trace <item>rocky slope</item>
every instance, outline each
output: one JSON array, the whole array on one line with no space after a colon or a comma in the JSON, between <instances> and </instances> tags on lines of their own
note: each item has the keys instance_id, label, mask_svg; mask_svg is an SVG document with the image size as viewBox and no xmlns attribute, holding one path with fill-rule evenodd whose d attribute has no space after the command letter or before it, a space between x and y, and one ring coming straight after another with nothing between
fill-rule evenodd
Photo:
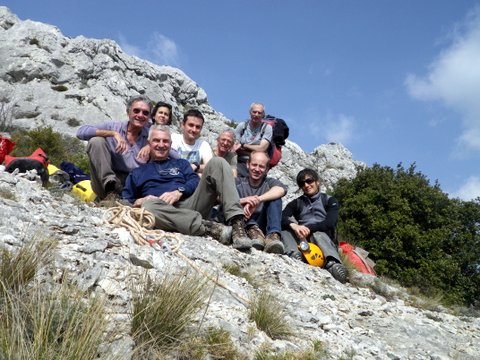
<instances>
[{"instance_id":1,"label":"rocky slope","mask_svg":"<svg viewBox=\"0 0 480 360\"><path fill-rule=\"evenodd\" d=\"M322 341L331 358L378 359L479 359L480 319L450 315L446 309L438 307L433 311L412 307L413 300L402 290L377 282L370 276L353 275L352 283L343 285L335 281L328 272L284 257L257 252L241 253L208 238L182 237L179 254L157 251L150 247L136 245L126 230L109 224L103 220L106 210L80 203L66 192L54 196L36 183L7 173L0 173L0 247L15 251L27 241L50 237L58 240L55 261L56 274L39 273L43 281L56 281L62 272L67 272L80 288L108 298L108 318L116 339L103 347L101 358L130 358L134 343L129 335L132 292L129 284L146 273L153 277L174 272L195 271L191 263L229 287L230 292L220 286L215 287L202 326L219 326L229 331L237 348L250 359L264 343L280 352L285 349L298 350L307 348L316 340ZM220 128L228 126L229 120L210 106L204 91L178 69L157 65L126 55L113 41L87 39L83 37L67 38L55 27L27 20L21 21L5 7L0 8L0 101L15 125L30 127L48 125L61 132L73 134L79 124L124 118L124 100L130 96L142 93L154 100L164 100L173 104L177 122L186 107L197 107L207 116L204 135L213 141ZM272 175L290 185L289 197L295 196L293 179L298 170L306 166L316 168L322 175L326 186L332 186L339 178L355 176L355 167L363 164L353 160L350 152L339 144L320 145L312 154L307 154L296 144L288 142L285 148L282 164L272 170ZM240 299L250 299L261 289L268 289L280 303L294 334L286 339L272 340L248 319L248 304ZM249 282L224 270L233 265L250 274L254 281Z\"/></svg>"},{"instance_id":2,"label":"rocky slope","mask_svg":"<svg viewBox=\"0 0 480 360\"><path fill-rule=\"evenodd\" d=\"M67 193L54 196L35 182L3 172L0 176L0 247L15 251L26 242L52 238L59 241L54 262L56 273L39 275L44 282L58 280L62 273L67 273L80 288L108 298L107 315L116 339L103 348L102 359L116 356L129 360L134 343L129 335L132 293L130 284L145 274L154 278L169 274L200 270L227 286L230 290L212 284L213 293L201 327L215 326L228 330L237 348L250 359L262 345L266 344L280 352L287 349L298 351L311 347L313 341L321 341L328 352L329 358L378 359L480 359L480 319L452 315L445 309L438 306L433 310L424 310L408 305L415 301L402 290L375 281L372 276L355 274L351 283L343 285L333 279L327 271L304 264L284 256L268 254L254 250L250 253L242 253L208 238L184 236L178 253L156 251L152 247L136 245L126 229L108 224L103 220L107 209L82 204ZM293 335L281 340L272 340L248 319L249 300L262 289L268 290L281 304L278 310L285 312L285 317L293 330ZM224 269L230 266L236 267L249 274L253 281L247 281L241 276L235 276Z\"/></svg>"}]
</instances>

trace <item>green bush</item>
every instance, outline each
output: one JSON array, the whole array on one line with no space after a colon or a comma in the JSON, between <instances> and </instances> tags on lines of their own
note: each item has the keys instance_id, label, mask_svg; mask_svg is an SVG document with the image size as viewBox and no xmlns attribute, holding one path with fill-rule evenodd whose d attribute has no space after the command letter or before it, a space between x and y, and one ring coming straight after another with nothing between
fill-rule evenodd
<instances>
[{"instance_id":1,"label":"green bush","mask_svg":"<svg viewBox=\"0 0 480 360\"><path fill-rule=\"evenodd\" d=\"M480 200L466 203L456 199L450 199L441 190L438 184L431 185L426 177L415 169L415 164L406 169L400 164L394 169L376 164L369 168L360 169L354 180L340 180L333 191L341 206L338 230L342 237L368 250L376 263L377 273L399 281L404 287L418 286L425 295L437 296L440 291L446 304L460 303L472 304L480 295L480 272L478 266L480 262Z\"/></svg>"},{"instance_id":2,"label":"green bush","mask_svg":"<svg viewBox=\"0 0 480 360\"><path fill-rule=\"evenodd\" d=\"M16 145L12 152L11 156L28 156L39 147L43 149L53 165L59 167L62 161L67 161L73 163L83 170L87 175L89 172L89 163L83 142L76 138L56 132L49 126L30 130L16 128L12 133L12 141L16 142Z\"/></svg>"}]
</instances>

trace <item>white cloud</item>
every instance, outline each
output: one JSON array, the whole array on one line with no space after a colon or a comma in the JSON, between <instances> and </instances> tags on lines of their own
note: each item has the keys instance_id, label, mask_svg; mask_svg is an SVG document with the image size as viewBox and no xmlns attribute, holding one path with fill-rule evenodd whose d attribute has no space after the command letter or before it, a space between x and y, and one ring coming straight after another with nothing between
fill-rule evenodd
<instances>
[{"instance_id":1,"label":"white cloud","mask_svg":"<svg viewBox=\"0 0 480 360\"><path fill-rule=\"evenodd\" d=\"M153 57L152 61L159 64L164 65L178 66L179 51L177 46L175 42L164 35L155 32L152 36L148 43L148 48L151 53Z\"/></svg>"},{"instance_id":2,"label":"white cloud","mask_svg":"<svg viewBox=\"0 0 480 360\"><path fill-rule=\"evenodd\" d=\"M449 46L439 53L436 59L430 64L428 74L422 77L412 74L407 76L405 83L411 96L417 99L425 101L440 101L446 106L460 113L462 117L463 132L457 140L457 152L480 151L480 102L479 98L480 88L480 7L476 7L468 15L465 21L452 32L452 40Z\"/></svg>"},{"instance_id":3,"label":"white cloud","mask_svg":"<svg viewBox=\"0 0 480 360\"><path fill-rule=\"evenodd\" d=\"M339 143L345 146L349 143L353 136L354 124L354 117L342 114L328 114L323 117L317 115L313 116L306 116L310 119L308 125L308 132L312 137L318 141Z\"/></svg>"},{"instance_id":4,"label":"white cloud","mask_svg":"<svg viewBox=\"0 0 480 360\"><path fill-rule=\"evenodd\" d=\"M452 194L453 197L457 197L463 200L467 201L475 199L480 196L480 178L475 176L471 176L473 177L469 177L456 193Z\"/></svg>"},{"instance_id":5,"label":"white cloud","mask_svg":"<svg viewBox=\"0 0 480 360\"><path fill-rule=\"evenodd\" d=\"M174 41L162 34L154 32L150 37L146 44L142 46L132 45L128 41L121 33L119 36L119 44L124 52L155 63L161 65L179 66L179 48Z\"/></svg>"},{"instance_id":6,"label":"white cloud","mask_svg":"<svg viewBox=\"0 0 480 360\"><path fill-rule=\"evenodd\" d=\"M119 41L118 41L120 46L124 52L130 55L141 57L141 52L140 48L129 43L128 42L126 38L122 35L120 33L119 37Z\"/></svg>"}]
</instances>

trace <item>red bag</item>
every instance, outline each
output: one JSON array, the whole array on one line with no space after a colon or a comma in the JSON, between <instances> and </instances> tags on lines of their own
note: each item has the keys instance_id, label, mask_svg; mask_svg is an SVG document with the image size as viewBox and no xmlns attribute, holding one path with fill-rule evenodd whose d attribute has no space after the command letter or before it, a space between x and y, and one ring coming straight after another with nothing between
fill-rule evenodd
<instances>
[{"instance_id":1,"label":"red bag","mask_svg":"<svg viewBox=\"0 0 480 360\"><path fill-rule=\"evenodd\" d=\"M13 149L15 145L15 142L12 141L8 138L4 137L0 135L0 164L3 163L4 159L5 159L6 155L10 154L10 153Z\"/></svg>"},{"instance_id":2,"label":"red bag","mask_svg":"<svg viewBox=\"0 0 480 360\"><path fill-rule=\"evenodd\" d=\"M368 258L368 252L360 248L354 246L345 242L340 242L339 247L342 251L345 256L353 265L360 272L372 275L376 275L374 268L375 264L372 260Z\"/></svg>"}]
</instances>

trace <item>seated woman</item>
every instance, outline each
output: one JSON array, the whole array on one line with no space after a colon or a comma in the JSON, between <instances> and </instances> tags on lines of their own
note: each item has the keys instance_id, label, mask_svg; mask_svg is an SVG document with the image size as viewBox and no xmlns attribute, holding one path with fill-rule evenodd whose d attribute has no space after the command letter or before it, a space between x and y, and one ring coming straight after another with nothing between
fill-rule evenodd
<instances>
[{"instance_id":1,"label":"seated woman","mask_svg":"<svg viewBox=\"0 0 480 360\"><path fill-rule=\"evenodd\" d=\"M296 179L298 187L303 191L303 195L292 201L286 206L282 213L282 240L285 246L285 250L288 255L299 260L304 258L297 246L300 241L306 240L319 246L323 253L325 261L325 268L331 273L334 278L343 283L347 282L347 272L340 259L335 238L335 229L338 219L338 212L339 206L336 199L324 193L320 192L320 186L319 175L315 170L306 168L299 172Z\"/></svg>"}]
</instances>

